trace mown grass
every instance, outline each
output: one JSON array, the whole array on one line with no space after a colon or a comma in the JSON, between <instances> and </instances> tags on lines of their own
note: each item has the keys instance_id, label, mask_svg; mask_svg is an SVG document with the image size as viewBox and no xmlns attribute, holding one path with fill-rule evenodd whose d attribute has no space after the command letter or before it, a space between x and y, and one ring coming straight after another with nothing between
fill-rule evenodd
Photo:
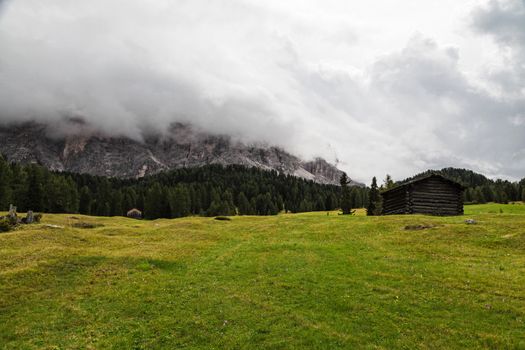
<instances>
[{"instance_id":1,"label":"mown grass","mask_svg":"<svg viewBox=\"0 0 525 350\"><path fill-rule=\"evenodd\" d=\"M465 206L466 215L462 217L392 216L388 217L339 216L334 213L314 213L268 217L233 217L231 221L218 221L211 218L189 218L173 220L139 221L122 218L99 218L65 215L45 215L42 223L0 235L0 347L4 349L242 349L439 349L470 348L525 349L525 206L519 204L499 205ZM431 229L408 231L403 227L416 224L435 225ZM104 226L89 228L73 228L78 221ZM477 225L465 225L465 218L475 218Z\"/></svg>"}]
</instances>

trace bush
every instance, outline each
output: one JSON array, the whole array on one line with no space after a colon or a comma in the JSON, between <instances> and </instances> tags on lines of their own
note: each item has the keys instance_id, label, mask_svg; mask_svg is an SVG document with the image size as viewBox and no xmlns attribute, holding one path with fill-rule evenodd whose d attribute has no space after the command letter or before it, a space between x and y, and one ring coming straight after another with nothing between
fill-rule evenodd
<instances>
[{"instance_id":1,"label":"bush","mask_svg":"<svg viewBox=\"0 0 525 350\"><path fill-rule=\"evenodd\" d=\"M43 216L43 214L39 213L35 213L33 217L34 218L34 222L36 223L40 223L41 220Z\"/></svg>"},{"instance_id":2,"label":"bush","mask_svg":"<svg viewBox=\"0 0 525 350\"><path fill-rule=\"evenodd\" d=\"M0 220L0 232L7 232L13 229L13 224L12 226L10 222L7 218L3 218L1 219Z\"/></svg>"}]
</instances>

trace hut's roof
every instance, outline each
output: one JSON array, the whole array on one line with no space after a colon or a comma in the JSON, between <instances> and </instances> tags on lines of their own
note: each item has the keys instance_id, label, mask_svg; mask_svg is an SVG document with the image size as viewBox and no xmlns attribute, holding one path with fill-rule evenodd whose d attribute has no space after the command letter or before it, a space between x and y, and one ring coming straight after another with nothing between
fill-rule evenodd
<instances>
[{"instance_id":1,"label":"hut's roof","mask_svg":"<svg viewBox=\"0 0 525 350\"><path fill-rule=\"evenodd\" d=\"M424 176L420 177L404 182L393 188L383 192L380 194L383 194L398 190L407 186L418 183L424 181L425 181L431 178L435 178L440 179L462 190L466 189L466 187L460 184L459 183L439 174L434 173Z\"/></svg>"}]
</instances>

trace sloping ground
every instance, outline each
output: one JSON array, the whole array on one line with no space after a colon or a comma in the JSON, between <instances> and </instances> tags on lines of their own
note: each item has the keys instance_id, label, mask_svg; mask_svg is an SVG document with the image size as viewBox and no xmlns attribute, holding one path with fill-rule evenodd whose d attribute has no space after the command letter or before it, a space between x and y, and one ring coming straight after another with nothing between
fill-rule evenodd
<instances>
[{"instance_id":1,"label":"sloping ground","mask_svg":"<svg viewBox=\"0 0 525 350\"><path fill-rule=\"evenodd\" d=\"M119 218L72 217L65 215L45 215L43 223L0 236L0 349L97 349L101 348L136 349L228 349L235 348L298 349L493 348L524 349L525 342L525 205L466 206L466 216L445 218L418 216L364 217L346 217L316 213L267 217L235 217L230 221L218 221L208 218L189 218L173 220L141 221ZM78 221L105 225L92 229L72 228ZM419 224L436 227L408 232L404 226ZM477 225L465 225L466 217L478 220Z\"/></svg>"}]
</instances>

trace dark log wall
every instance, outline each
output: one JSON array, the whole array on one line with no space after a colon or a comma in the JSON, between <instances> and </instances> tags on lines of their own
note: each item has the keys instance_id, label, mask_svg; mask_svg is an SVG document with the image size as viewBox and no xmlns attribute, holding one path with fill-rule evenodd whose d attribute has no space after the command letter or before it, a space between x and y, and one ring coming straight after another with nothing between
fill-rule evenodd
<instances>
[{"instance_id":1,"label":"dark log wall","mask_svg":"<svg viewBox=\"0 0 525 350\"><path fill-rule=\"evenodd\" d=\"M446 181L438 178L428 178L430 179L413 184L410 191L410 212L435 215L459 215L463 214L463 204L462 191L461 189Z\"/></svg>"},{"instance_id":2,"label":"dark log wall","mask_svg":"<svg viewBox=\"0 0 525 350\"><path fill-rule=\"evenodd\" d=\"M408 214L410 209L409 206L409 196L408 187L402 186L398 188L388 192L383 195L383 214L391 215L392 214Z\"/></svg>"},{"instance_id":3,"label":"dark log wall","mask_svg":"<svg viewBox=\"0 0 525 350\"><path fill-rule=\"evenodd\" d=\"M396 214L414 214L418 213L422 214L441 215L463 215L463 202L462 189L450 182L438 177L431 177L417 182L399 187L383 194L383 214L387 215Z\"/></svg>"}]
</instances>

